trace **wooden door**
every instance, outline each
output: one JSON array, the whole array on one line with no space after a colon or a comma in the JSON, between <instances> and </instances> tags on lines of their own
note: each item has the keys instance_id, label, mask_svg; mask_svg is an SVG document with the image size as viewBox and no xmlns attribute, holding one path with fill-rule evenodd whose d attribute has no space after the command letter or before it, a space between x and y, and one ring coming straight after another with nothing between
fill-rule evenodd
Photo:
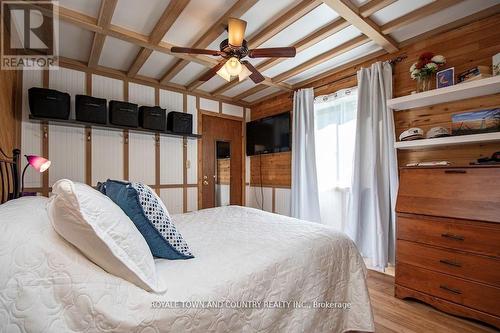
<instances>
[{"instance_id":1,"label":"wooden door","mask_svg":"<svg viewBox=\"0 0 500 333\"><path fill-rule=\"evenodd\" d=\"M242 161L242 122L240 121L214 116L202 115L202 132L203 136L202 143L202 166L201 175L202 189L201 208L210 208L215 207L216 160L216 141L225 141L230 143L230 163L231 167L230 174L230 205L242 205L242 182L243 176L242 172L243 168Z\"/></svg>"}]
</instances>

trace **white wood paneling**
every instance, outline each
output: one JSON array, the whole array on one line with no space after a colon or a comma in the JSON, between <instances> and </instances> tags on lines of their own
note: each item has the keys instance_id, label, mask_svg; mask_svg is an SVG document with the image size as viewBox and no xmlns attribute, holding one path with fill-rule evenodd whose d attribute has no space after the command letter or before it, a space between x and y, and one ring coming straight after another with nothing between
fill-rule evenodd
<instances>
[{"instance_id":1,"label":"white wood paneling","mask_svg":"<svg viewBox=\"0 0 500 333\"><path fill-rule=\"evenodd\" d=\"M245 121L247 122L251 121L251 109L247 108L245 108Z\"/></svg>"},{"instance_id":2,"label":"white wood paneling","mask_svg":"<svg viewBox=\"0 0 500 333\"><path fill-rule=\"evenodd\" d=\"M138 104L139 106L143 105L148 106L155 106L155 89L152 87L138 84L134 83L129 83L129 102Z\"/></svg>"},{"instance_id":3,"label":"white wood paneling","mask_svg":"<svg viewBox=\"0 0 500 333\"><path fill-rule=\"evenodd\" d=\"M159 94L160 92L159 98L160 96L160 106L165 109L169 112L172 111L183 112L183 95L182 93L174 92L162 89L160 89Z\"/></svg>"},{"instance_id":4,"label":"white wood paneling","mask_svg":"<svg viewBox=\"0 0 500 333\"><path fill-rule=\"evenodd\" d=\"M244 115L244 108L240 106L224 103L222 103L222 113L229 115L240 117L243 117Z\"/></svg>"},{"instance_id":5,"label":"white wood paneling","mask_svg":"<svg viewBox=\"0 0 500 333\"><path fill-rule=\"evenodd\" d=\"M85 84L85 73L80 71L64 68L61 67L57 70L51 70L49 73L49 88L61 91L70 94L71 98L70 110L70 118L74 119L75 115L74 107L75 95L78 94L85 94L86 85Z\"/></svg>"},{"instance_id":6,"label":"white wood paneling","mask_svg":"<svg viewBox=\"0 0 500 333\"><path fill-rule=\"evenodd\" d=\"M108 179L123 180L123 169L124 165L123 150L123 131L113 131L102 129L92 129L92 185L96 185L97 183Z\"/></svg>"},{"instance_id":7,"label":"white wood paneling","mask_svg":"<svg viewBox=\"0 0 500 333\"><path fill-rule=\"evenodd\" d=\"M142 182L148 185L152 185L155 184L155 140L154 135L129 132L129 177L130 181Z\"/></svg>"},{"instance_id":8,"label":"white wood paneling","mask_svg":"<svg viewBox=\"0 0 500 333\"><path fill-rule=\"evenodd\" d=\"M198 188L196 187L192 187L194 188L188 188L187 191L187 211L189 212L198 210Z\"/></svg>"},{"instance_id":9,"label":"white wood paneling","mask_svg":"<svg viewBox=\"0 0 500 333\"><path fill-rule=\"evenodd\" d=\"M77 182L85 182L85 147L86 141L84 128L69 127L54 125L49 125L49 158L52 163L49 172L49 186L51 186L58 180L64 178Z\"/></svg>"},{"instance_id":10,"label":"white wood paneling","mask_svg":"<svg viewBox=\"0 0 500 333\"><path fill-rule=\"evenodd\" d=\"M59 43L60 47L59 51L59 55L65 57L86 62L89 58L94 33L85 29L61 20L59 23ZM78 44L78 48L74 46Z\"/></svg>"},{"instance_id":11,"label":"white wood paneling","mask_svg":"<svg viewBox=\"0 0 500 333\"><path fill-rule=\"evenodd\" d=\"M272 212L272 188L268 187L263 187L261 192L261 187L247 186L246 198L247 200L246 206L253 207L253 208L262 209L269 212Z\"/></svg>"},{"instance_id":12,"label":"white wood paneling","mask_svg":"<svg viewBox=\"0 0 500 333\"><path fill-rule=\"evenodd\" d=\"M219 102L215 100L206 99L204 98L200 98L200 109L207 111L217 112L218 114L219 110Z\"/></svg>"},{"instance_id":13,"label":"white wood paneling","mask_svg":"<svg viewBox=\"0 0 500 333\"><path fill-rule=\"evenodd\" d=\"M278 214L289 216L291 215L291 191L290 189L286 189L276 188L275 191L275 212Z\"/></svg>"},{"instance_id":14,"label":"white wood paneling","mask_svg":"<svg viewBox=\"0 0 500 333\"><path fill-rule=\"evenodd\" d=\"M110 78L98 75L92 75L92 96L99 98L104 98L108 100L108 101L113 100L123 101L124 98L123 93L124 92L123 81L121 80Z\"/></svg>"},{"instance_id":15,"label":"white wood paneling","mask_svg":"<svg viewBox=\"0 0 500 333\"><path fill-rule=\"evenodd\" d=\"M193 133L198 134L197 124L198 112L196 105L196 96L188 95L187 98L187 113L189 113L193 115Z\"/></svg>"},{"instance_id":16,"label":"white wood paneling","mask_svg":"<svg viewBox=\"0 0 500 333\"><path fill-rule=\"evenodd\" d=\"M30 113L29 108L28 89L32 87L42 87L42 71L38 70L23 70L23 87L22 110L21 149L23 155L42 155L42 137L41 124L29 122L28 119ZM24 181L26 187L42 187L42 179L41 174L30 168L26 172ZM27 162L24 156L21 160L21 165L23 169L27 163Z\"/></svg>"},{"instance_id":17,"label":"white wood paneling","mask_svg":"<svg viewBox=\"0 0 500 333\"><path fill-rule=\"evenodd\" d=\"M251 157L247 156L245 158L245 182L248 183L250 182L251 169L250 168L250 158Z\"/></svg>"},{"instance_id":18,"label":"white wood paneling","mask_svg":"<svg viewBox=\"0 0 500 333\"><path fill-rule=\"evenodd\" d=\"M183 142L182 138L164 137L160 137L160 184L183 184Z\"/></svg>"},{"instance_id":19,"label":"white wood paneling","mask_svg":"<svg viewBox=\"0 0 500 333\"><path fill-rule=\"evenodd\" d=\"M198 171L197 166L198 168L198 140L188 140L187 143L187 184L196 184L198 181Z\"/></svg>"},{"instance_id":20,"label":"white wood paneling","mask_svg":"<svg viewBox=\"0 0 500 333\"><path fill-rule=\"evenodd\" d=\"M103 47L99 61L99 65L116 69L124 71L128 70L133 62L137 54L140 50L140 46L113 37L107 36Z\"/></svg>"},{"instance_id":21,"label":"white wood paneling","mask_svg":"<svg viewBox=\"0 0 500 333\"><path fill-rule=\"evenodd\" d=\"M160 198L164 203L167 209L170 214L176 214L183 213L183 188L169 188L167 189L160 189Z\"/></svg>"},{"instance_id":22,"label":"white wood paneling","mask_svg":"<svg viewBox=\"0 0 500 333\"><path fill-rule=\"evenodd\" d=\"M118 2L113 15L111 23L115 25L121 26L144 35L149 35L158 21L167 6L169 1L161 0L149 0L145 1L129 0L120 0Z\"/></svg>"}]
</instances>

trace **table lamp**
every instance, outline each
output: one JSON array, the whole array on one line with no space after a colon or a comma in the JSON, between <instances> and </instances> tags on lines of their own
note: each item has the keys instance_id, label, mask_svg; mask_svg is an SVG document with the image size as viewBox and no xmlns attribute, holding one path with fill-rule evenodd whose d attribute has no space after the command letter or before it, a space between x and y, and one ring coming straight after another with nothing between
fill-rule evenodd
<instances>
[{"instance_id":1,"label":"table lamp","mask_svg":"<svg viewBox=\"0 0 500 333\"><path fill-rule=\"evenodd\" d=\"M24 155L27 159L27 164L23 170L21 179L22 177L21 196L24 191L24 179L25 173L29 165L37 171L41 173L45 172L50 166L51 165L51 161L43 157L34 155Z\"/></svg>"}]
</instances>

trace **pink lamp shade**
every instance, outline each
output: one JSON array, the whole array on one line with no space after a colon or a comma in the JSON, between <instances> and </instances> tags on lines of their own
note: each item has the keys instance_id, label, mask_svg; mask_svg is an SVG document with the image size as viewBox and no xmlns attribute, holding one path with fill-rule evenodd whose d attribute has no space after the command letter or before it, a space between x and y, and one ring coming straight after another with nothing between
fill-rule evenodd
<instances>
[{"instance_id":1,"label":"pink lamp shade","mask_svg":"<svg viewBox=\"0 0 500 333\"><path fill-rule=\"evenodd\" d=\"M50 166L51 165L51 161L39 156L33 155L27 155L26 157L29 164L30 165L37 171L41 173L42 173L47 170Z\"/></svg>"}]
</instances>

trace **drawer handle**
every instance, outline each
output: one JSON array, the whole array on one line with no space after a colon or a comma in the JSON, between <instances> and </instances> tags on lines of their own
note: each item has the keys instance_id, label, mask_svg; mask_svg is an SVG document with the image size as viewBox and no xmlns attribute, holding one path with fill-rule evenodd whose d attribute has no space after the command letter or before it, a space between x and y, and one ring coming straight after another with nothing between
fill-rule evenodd
<instances>
[{"instance_id":1,"label":"drawer handle","mask_svg":"<svg viewBox=\"0 0 500 333\"><path fill-rule=\"evenodd\" d=\"M465 170L457 170L452 169L448 170L445 170L445 173L450 174L465 174L468 172Z\"/></svg>"},{"instance_id":2,"label":"drawer handle","mask_svg":"<svg viewBox=\"0 0 500 333\"><path fill-rule=\"evenodd\" d=\"M464 237L459 235L450 234L448 233L444 233L446 234L441 234L441 237L455 240L460 241L464 241Z\"/></svg>"},{"instance_id":3,"label":"drawer handle","mask_svg":"<svg viewBox=\"0 0 500 333\"><path fill-rule=\"evenodd\" d=\"M463 266L459 263L455 261L445 259L441 259L440 261L439 259L439 262L444 264L456 267L461 267Z\"/></svg>"},{"instance_id":4,"label":"drawer handle","mask_svg":"<svg viewBox=\"0 0 500 333\"><path fill-rule=\"evenodd\" d=\"M456 294L461 294L463 293L459 290L454 288L450 288L450 287L444 285L440 285L440 288L449 292Z\"/></svg>"}]
</instances>

